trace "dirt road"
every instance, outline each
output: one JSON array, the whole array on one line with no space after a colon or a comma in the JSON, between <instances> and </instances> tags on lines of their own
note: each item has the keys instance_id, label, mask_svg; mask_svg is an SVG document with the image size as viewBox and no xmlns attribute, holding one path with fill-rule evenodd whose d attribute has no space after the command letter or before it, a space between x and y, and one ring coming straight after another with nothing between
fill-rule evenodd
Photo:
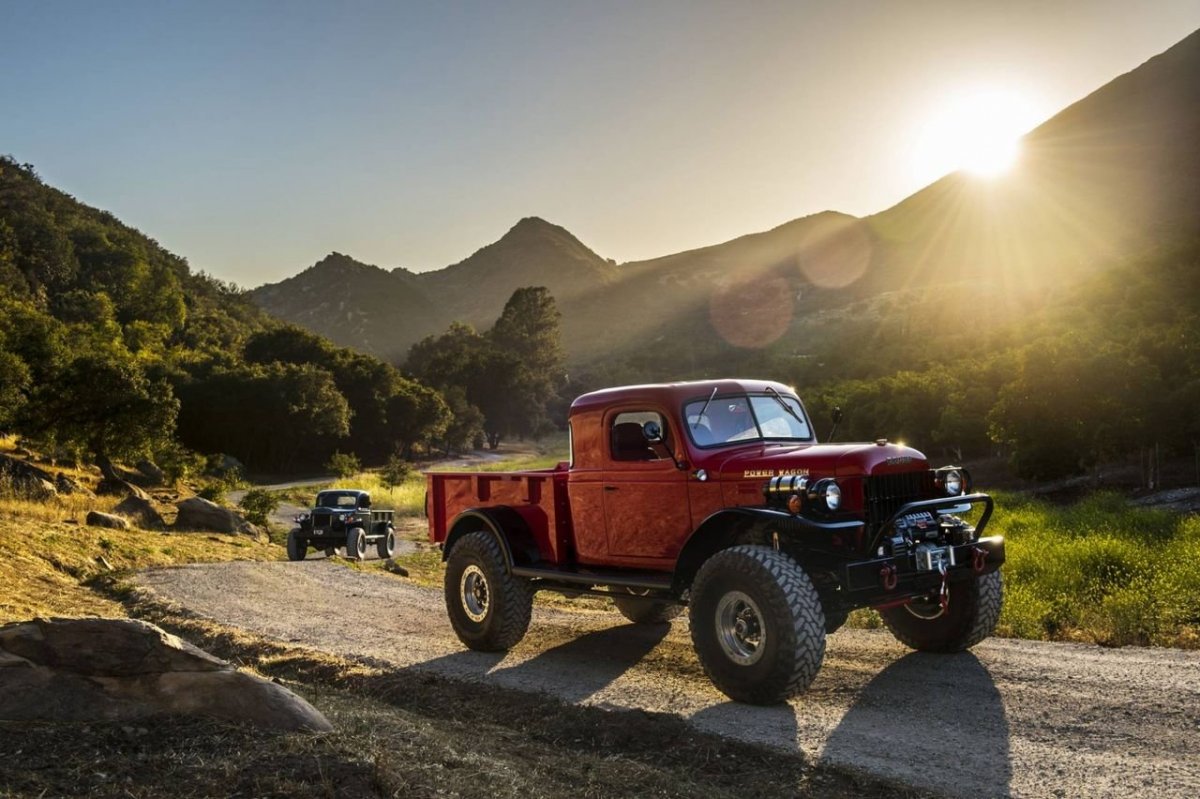
<instances>
[{"instance_id":1,"label":"dirt road","mask_svg":"<svg viewBox=\"0 0 1200 799\"><path fill-rule=\"evenodd\" d=\"M300 563L230 563L157 570L140 575L139 584L208 618L261 634L331 652L521 690L544 692L570 702L676 713L710 732L804 753L808 757L954 796L1193 797L1200 795L1200 653L1151 649L1103 649L1092 646L995 639L959 656L934 656L908 652L883 631L843 630L830 637L825 665L809 693L787 705L763 708L731 703L705 679L691 649L686 620L677 620L669 629L632 626L614 611L578 611L538 606L528 637L506 656L466 652L449 629L440 592L383 575L360 573L329 562L312 560Z\"/></svg>"}]
</instances>

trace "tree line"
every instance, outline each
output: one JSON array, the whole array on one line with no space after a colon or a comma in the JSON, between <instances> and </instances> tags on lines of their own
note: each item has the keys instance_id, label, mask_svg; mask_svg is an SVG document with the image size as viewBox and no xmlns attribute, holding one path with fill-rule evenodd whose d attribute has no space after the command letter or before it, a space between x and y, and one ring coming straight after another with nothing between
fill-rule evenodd
<instances>
[{"instance_id":1,"label":"tree line","mask_svg":"<svg viewBox=\"0 0 1200 799\"><path fill-rule=\"evenodd\" d=\"M198 469L203 455L226 454L257 470L287 470L324 464L337 451L353 452L368 463L441 449L448 452L509 435L534 432L544 425L544 393L553 381L542 373L562 367L553 299L542 289L519 290L492 331L482 335L453 327L442 344L418 345L410 373L264 315L237 287L189 269L187 262L106 212L94 209L45 184L31 166L0 158L0 433L13 433L63 459L103 461L144 458ZM538 312L540 321L530 322L525 313Z\"/></svg>"}]
</instances>

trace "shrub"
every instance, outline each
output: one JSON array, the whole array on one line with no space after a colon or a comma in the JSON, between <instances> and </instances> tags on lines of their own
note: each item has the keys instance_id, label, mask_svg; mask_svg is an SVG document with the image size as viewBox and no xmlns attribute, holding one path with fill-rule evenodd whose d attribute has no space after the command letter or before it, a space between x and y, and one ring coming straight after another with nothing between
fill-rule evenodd
<instances>
[{"instance_id":1,"label":"shrub","mask_svg":"<svg viewBox=\"0 0 1200 799\"><path fill-rule=\"evenodd\" d=\"M389 459L380 474L381 479L384 485L390 490L403 483L412 472L412 466L398 454L393 454Z\"/></svg>"},{"instance_id":2,"label":"shrub","mask_svg":"<svg viewBox=\"0 0 1200 799\"><path fill-rule=\"evenodd\" d=\"M269 520L272 513L278 508L280 501L276 495L269 491L262 489L252 489L246 493L239 504L247 520L262 527L269 527Z\"/></svg>"},{"instance_id":3,"label":"shrub","mask_svg":"<svg viewBox=\"0 0 1200 799\"><path fill-rule=\"evenodd\" d=\"M330 458L325 467L333 472L336 476L343 478L347 478L355 475L362 471L362 467L358 457L352 453L347 453L335 452Z\"/></svg>"},{"instance_id":4,"label":"shrub","mask_svg":"<svg viewBox=\"0 0 1200 799\"><path fill-rule=\"evenodd\" d=\"M220 505L225 503L226 486L215 480L204 485L197 490L197 495L202 498Z\"/></svg>"}]
</instances>

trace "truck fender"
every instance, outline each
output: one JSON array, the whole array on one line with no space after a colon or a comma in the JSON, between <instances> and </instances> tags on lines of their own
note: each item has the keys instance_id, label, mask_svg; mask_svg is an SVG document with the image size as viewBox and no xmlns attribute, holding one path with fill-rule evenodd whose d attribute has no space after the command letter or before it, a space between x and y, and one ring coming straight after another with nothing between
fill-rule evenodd
<instances>
[{"instance_id":1,"label":"truck fender","mask_svg":"<svg viewBox=\"0 0 1200 799\"><path fill-rule=\"evenodd\" d=\"M718 510L709 516L696 528L683 547L677 560L675 575L676 588L681 590L689 585L703 563L719 550L741 543L749 543L752 531L774 527L794 540L806 531L832 531L862 527L858 521L821 522L803 518L772 508L745 506Z\"/></svg>"},{"instance_id":2,"label":"truck fender","mask_svg":"<svg viewBox=\"0 0 1200 799\"><path fill-rule=\"evenodd\" d=\"M752 508L735 507L718 510L703 520L685 543L678 557L674 576L677 588L682 589L689 585L702 564L713 554L736 543L738 537L748 532L763 519Z\"/></svg>"},{"instance_id":3,"label":"truck fender","mask_svg":"<svg viewBox=\"0 0 1200 799\"><path fill-rule=\"evenodd\" d=\"M466 510L459 514L452 523L442 547L442 560L446 560L455 545L464 535L479 531L487 531L495 537L505 558L506 565L510 569L515 565L531 565L539 561L539 552L532 532L523 517L513 509L505 506L493 506Z\"/></svg>"}]
</instances>

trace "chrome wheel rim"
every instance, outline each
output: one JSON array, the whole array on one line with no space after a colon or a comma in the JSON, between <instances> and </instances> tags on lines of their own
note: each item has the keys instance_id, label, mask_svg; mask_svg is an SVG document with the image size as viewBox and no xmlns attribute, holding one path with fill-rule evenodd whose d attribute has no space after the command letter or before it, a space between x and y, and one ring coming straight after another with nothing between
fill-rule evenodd
<instances>
[{"instance_id":1,"label":"chrome wheel rim","mask_svg":"<svg viewBox=\"0 0 1200 799\"><path fill-rule=\"evenodd\" d=\"M468 618L475 622L481 622L487 614L490 599L487 581L482 571L477 565L471 564L464 571L460 580L460 590L463 608Z\"/></svg>"},{"instance_id":2,"label":"chrome wheel rim","mask_svg":"<svg viewBox=\"0 0 1200 799\"><path fill-rule=\"evenodd\" d=\"M754 600L743 592L732 591L725 594L718 603L715 622L718 641L726 656L739 665L749 666L761 659L767 642L767 629L763 621L763 615Z\"/></svg>"}]
</instances>

